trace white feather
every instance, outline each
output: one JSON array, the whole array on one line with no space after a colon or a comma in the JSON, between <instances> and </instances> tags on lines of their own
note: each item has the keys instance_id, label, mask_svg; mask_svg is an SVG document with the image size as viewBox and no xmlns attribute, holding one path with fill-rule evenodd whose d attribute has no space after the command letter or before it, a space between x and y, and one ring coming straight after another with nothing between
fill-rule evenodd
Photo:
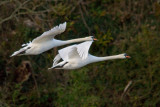
<instances>
[{"instance_id":1,"label":"white feather","mask_svg":"<svg viewBox=\"0 0 160 107\"><path fill-rule=\"evenodd\" d=\"M54 66L58 63L61 58L59 54L57 54L53 61L54 62L53 65Z\"/></svg>"},{"instance_id":2,"label":"white feather","mask_svg":"<svg viewBox=\"0 0 160 107\"><path fill-rule=\"evenodd\" d=\"M50 30L45 32L40 36L36 38L31 42L33 43L38 43L45 42L54 38L55 36L64 32L66 28L66 22L62 23L64 24L60 24L60 25L55 27Z\"/></svg>"},{"instance_id":3,"label":"white feather","mask_svg":"<svg viewBox=\"0 0 160 107\"><path fill-rule=\"evenodd\" d=\"M81 43L77 45L75 45L69 46L58 51L59 53L59 54L64 61L68 61L69 58L78 57L77 54L78 54L80 58L84 60L85 59L87 58L89 49L93 41L88 41Z\"/></svg>"},{"instance_id":4,"label":"white feather","mask_svg":"<svg viewBox=\"0 0 160 107\"><path fill-rule=\"evenodd\" d=\"M78 45L77 46L77 52L78 52L80 56L83 60L87 58L89 50L90 47L93 41L87 41L82 43Z\"/></svg>"}]
</instances>

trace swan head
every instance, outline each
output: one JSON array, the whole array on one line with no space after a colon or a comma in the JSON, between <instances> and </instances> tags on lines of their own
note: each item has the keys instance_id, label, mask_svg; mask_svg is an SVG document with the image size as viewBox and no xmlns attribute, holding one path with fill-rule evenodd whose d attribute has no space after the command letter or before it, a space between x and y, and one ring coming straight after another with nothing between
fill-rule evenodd
<instances>
[{"instance_id":1,"label":"swan head","mask_svg":"<svg viewBox=\"0 0 160 107\"><path fill-rule=\"evenodd\" d=\"M120 54L116 56L117 58L121 59L125 59L128 58L126 59L131 58L130 56L125 53L121 54Z\"/></svg>"},{"instance_id":2,"label":"swan head","mask_svg":"<svg viewBox=\"0 0 160 107\"><path fill-rule=\"evenodd\" d=\"M120 57L125 59L126 58L131 58L128 54L124 53L119 55L121 56Z\"/></svg>"},{"instance_id":3,"label":"swan head","mask_svg":"<svg viewBox=\"0 0 160 107\"><path fill-rule=\"evenodd\" d=\"M97 39L93 36L88 36L90 37L85 37L86 40L91 41L96 41Z\"/></svg>"},{"instance_id":4,"label":"swan head","mask_svg":"<svg viewBox=\"0 0 160 107\"><path fill-rule=\"evenodd\" d=\"M125 58L131 58L128 54L124 53Z\"/></svg>"}]
</instances>

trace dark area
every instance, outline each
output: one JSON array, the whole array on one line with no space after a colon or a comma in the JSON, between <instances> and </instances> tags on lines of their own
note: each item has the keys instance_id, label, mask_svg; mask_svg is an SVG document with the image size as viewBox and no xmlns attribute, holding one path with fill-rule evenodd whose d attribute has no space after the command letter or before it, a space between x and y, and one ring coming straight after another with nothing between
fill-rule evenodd
<instances>
[{"instance_id":1,"label":"dark area","mask_svg":"<svg viewBox=\"0 0 160 107\"><path fill-rule=\"evenodd\" d=\"M0 106L5 107L80 107L110 107L115 106L126 107L133 106L138 107L145 106L154 107L160 105L160 23L160 4L158 0L77 0L14 0L1 0L0 3ZM53 59L57 53L57 50L66 46L63 46L52 49L42 54L34 56L19 56L10 58L10 55L15 51L21 48L21 45L30 41L44 32L61 23L67 21L67 27L64 33L56 36L57 39L65 40L88 36L91 35L95 36L99 40L93 43L90 49L90 53L97 56L106 56L126 53L132 57L131 59L113 60L95 63L76 70L48 70L48 68L52 66Z\"/></svg>"}]
</instances>

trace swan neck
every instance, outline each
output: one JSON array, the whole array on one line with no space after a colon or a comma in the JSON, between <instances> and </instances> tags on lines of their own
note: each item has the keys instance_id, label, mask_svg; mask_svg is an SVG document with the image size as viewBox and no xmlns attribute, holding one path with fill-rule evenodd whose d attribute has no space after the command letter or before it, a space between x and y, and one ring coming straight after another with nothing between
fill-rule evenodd
<instances>
[{"instance_id":1,"label":"swan neck","mask_svg":"<svg viewBox=\"0 0 160 107\"><path fill-rule=\"evenodd\" d=\"M89 39L85 38L79 38L77 39L67 40L66 39L65 44L69 44L74 43L86 41Z\"/></svg>"},{"instance_id":2,"label":"swan neck","mask_svg":"<svg viewBox=\"0 0 160 107\"><path fill-rule=\"evenodd\" d=\"M96 55L93 59L93 62L97 62L109 60L120 59L125 59L120 55L114 55L112 56L99 57L96 57Z\"/></svg>"}]
</instances>

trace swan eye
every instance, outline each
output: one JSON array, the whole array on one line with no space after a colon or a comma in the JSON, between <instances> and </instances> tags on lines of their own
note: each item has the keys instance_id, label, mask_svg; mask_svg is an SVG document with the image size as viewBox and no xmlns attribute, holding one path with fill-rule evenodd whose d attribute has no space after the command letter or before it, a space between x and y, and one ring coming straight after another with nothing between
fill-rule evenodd
<instances>
[{"instance_id":1,"label":"swan eye","mask_svg":"<svg viewBox=\"0 0 160 107\"><path fill-rule=\"evenodd\" d=\"M93 39L94 39L94 36L89 36Z\"/></svg>"},{"instance_id":2,"label":"swan eye","mask_svg":"<svg viewBox=\"0 0 160 107\"><path fill-rule=\"evenodd\" d=\"M91 37L94 41L98 40L94 37L96 36L91 36Z\"/></svg>"},{"instance_id":3,"label":"swan eye","mask_svg":"<svg viewBox=\"0 0 160 107\"><path fill-rule=\"evenodd\" d=\"M125 52L124 55L124 56L128 56Z\"/></svg>"}]
</instances>

